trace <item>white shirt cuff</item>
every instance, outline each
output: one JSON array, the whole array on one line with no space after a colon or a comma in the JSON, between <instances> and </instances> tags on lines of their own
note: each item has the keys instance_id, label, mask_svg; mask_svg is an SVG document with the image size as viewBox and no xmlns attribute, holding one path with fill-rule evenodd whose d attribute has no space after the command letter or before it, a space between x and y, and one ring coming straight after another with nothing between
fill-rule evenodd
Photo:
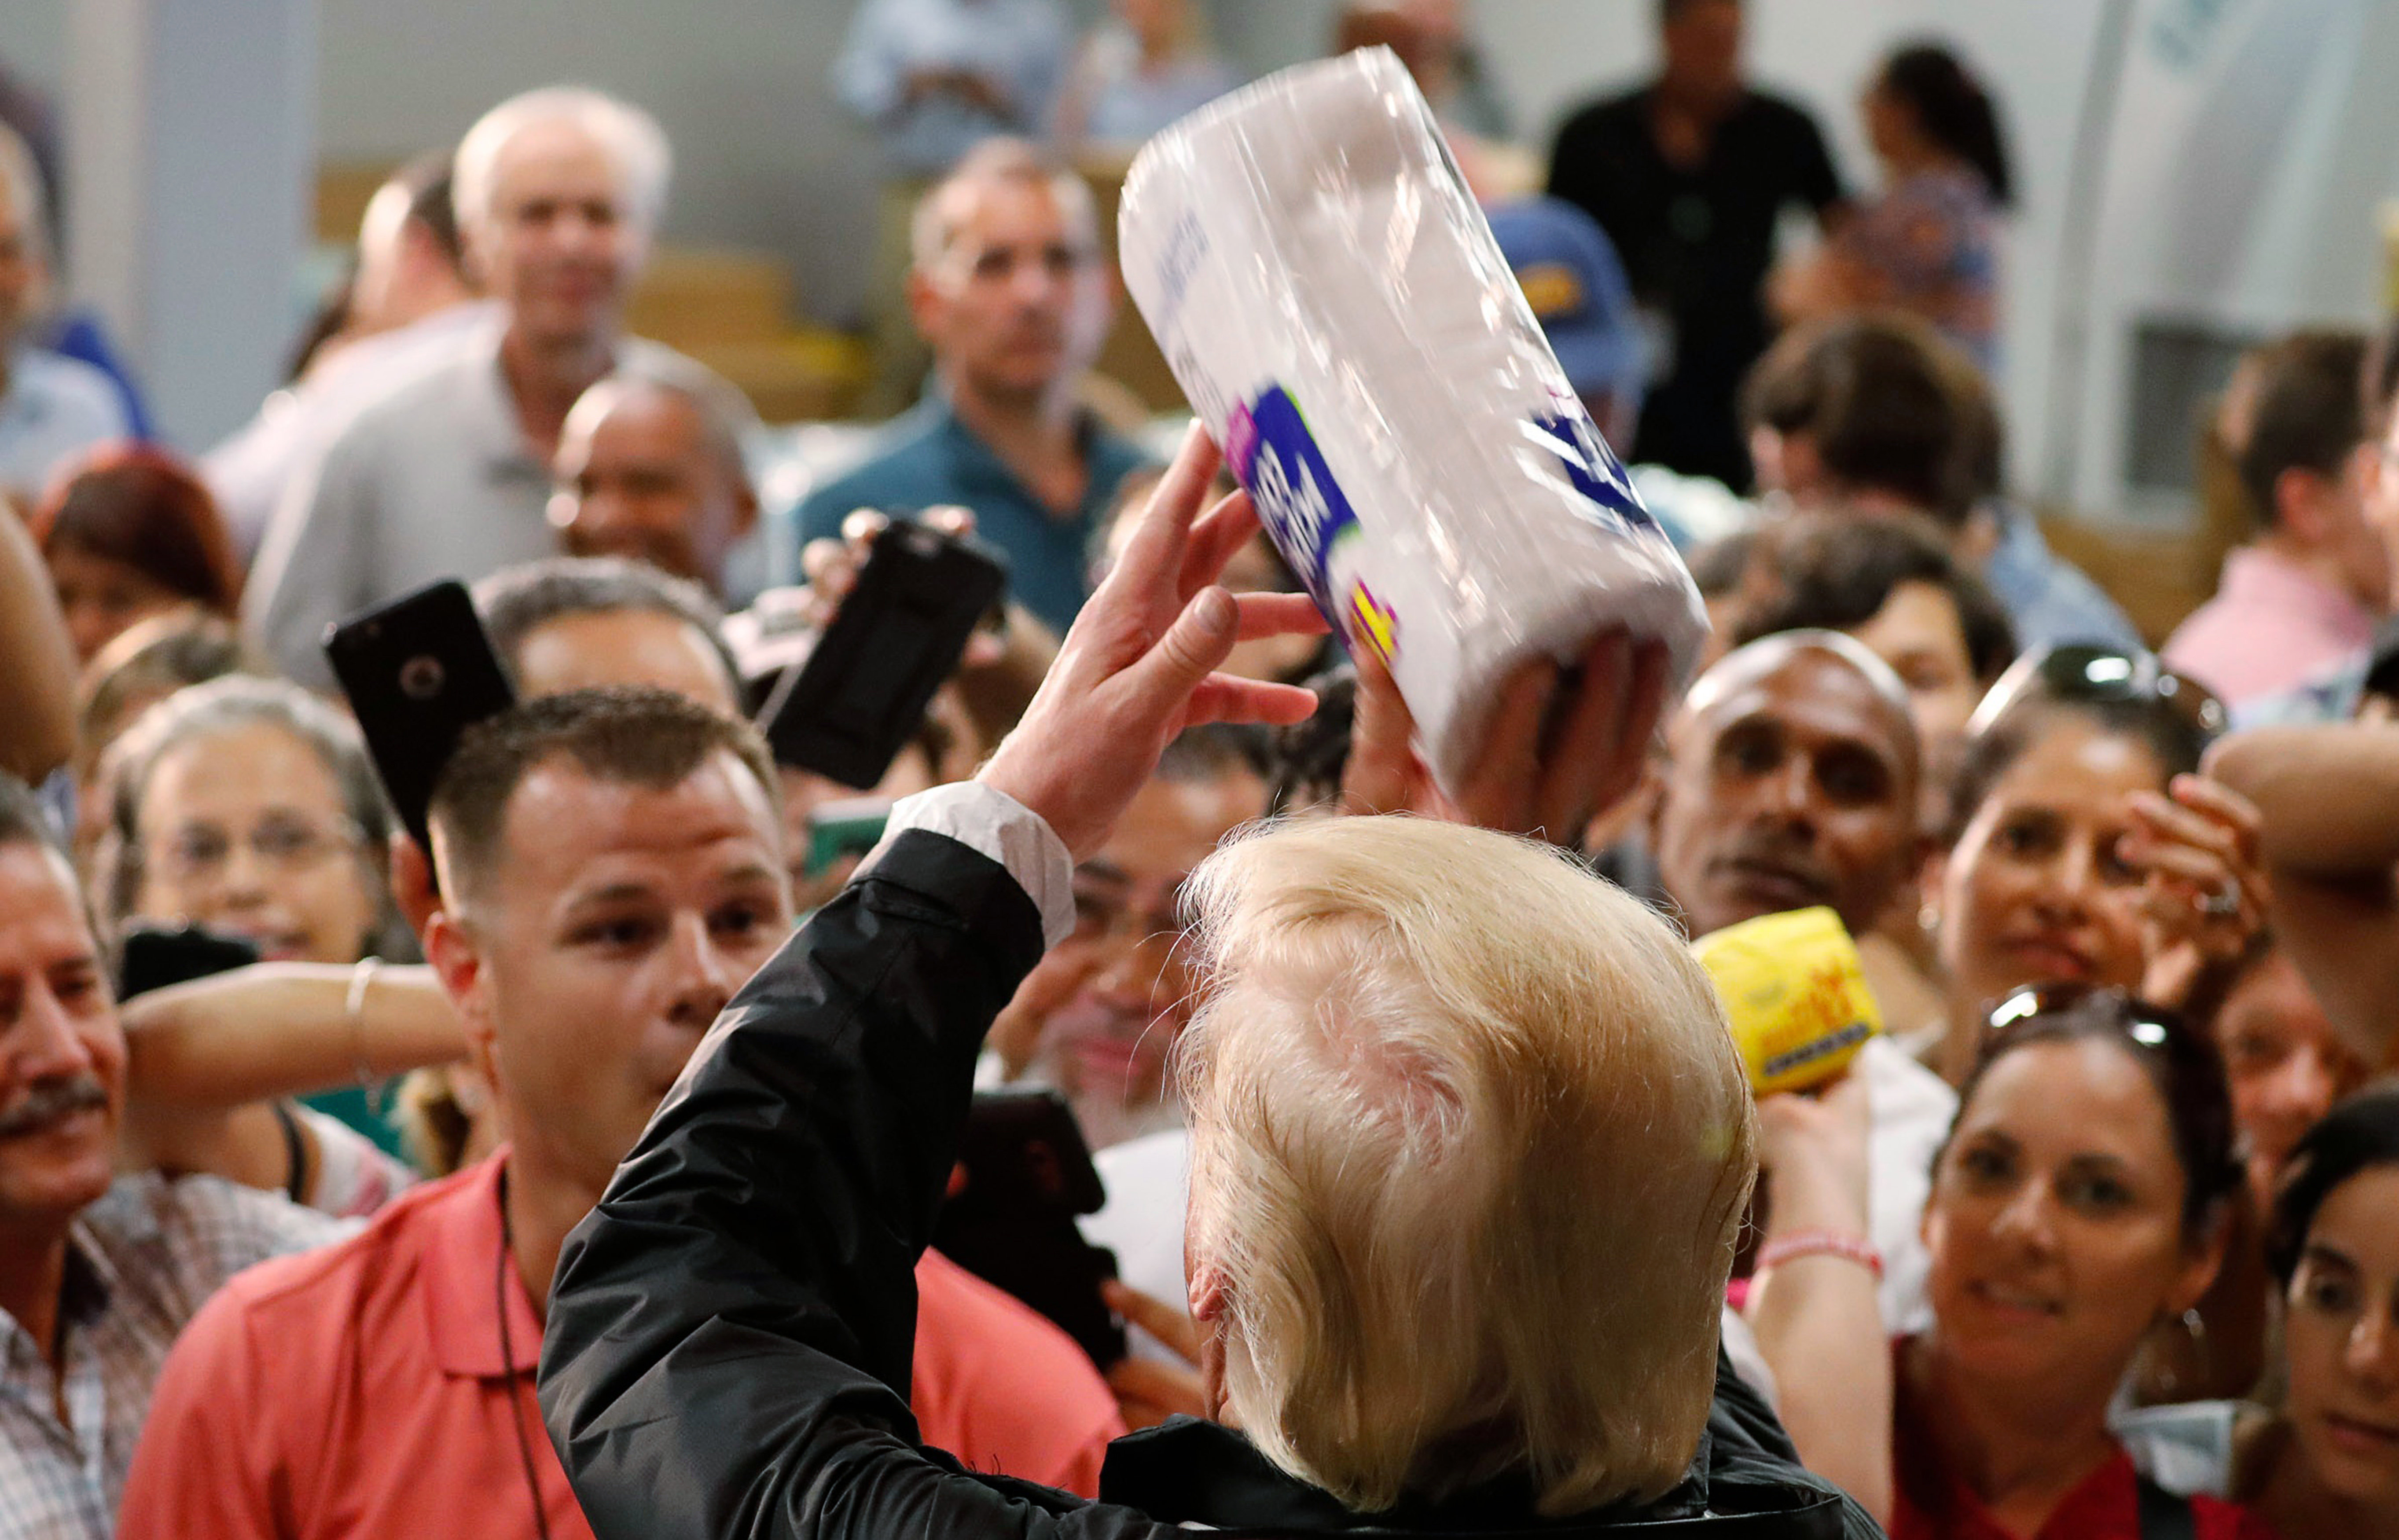
<instances>
[{"instance_id":1,"label":"white shirt cuff","mask_svg":"<svg viewBox=\"0 0 2399 1540\"><path fill-rule=\"evenodd\" d=\"M923 830L956 840L1003 866L1037 905L1042 919L1045 946L1054 946L1072 933L1076 920L1072 886L1073 862L1067 848L1044 819L1005 793L974 780L938 787L902 799L894 805L884 838L860 869L870 867L903 830Z\"/></svg>"}]
</instances>

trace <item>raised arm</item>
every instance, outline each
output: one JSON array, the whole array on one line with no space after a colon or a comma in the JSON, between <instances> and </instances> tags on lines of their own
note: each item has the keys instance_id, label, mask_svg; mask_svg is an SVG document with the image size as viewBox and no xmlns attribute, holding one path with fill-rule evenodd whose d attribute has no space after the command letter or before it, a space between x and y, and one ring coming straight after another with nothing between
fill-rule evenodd
<instances>
[{"instance_id":1,"label":"raised arm","mask_svg":"<svg viewBox=\"0 0 2399 1540\"><path fill-rule=\"evenodd\" d=\"M2209 757L2206 775L2248 798L2261 815L2259 848L2270 890L2270 923L2338 1032L2374 1065L2399 1066L2399 726L2338 723L2255 730L2225 740Z\"/></svg>"},{"instance_id":2,"label":"raised arm","mask_svg":"<svg viewBox=\"0 0 2399 1540\"><path fill-rule=\"evenodd\" d=\"M0 769L35 786L70 759L75 747L76 659L47 569L25 525L0 497L0 658L7 662L0 669Z\"/></svg>"},{"instance_id":3,"label":"raised arm","mask_svg":"<svg viewBox=\"0 0 2399 1540\"><path fill-rule=\"evenodd\" d=\"M305 1173L325 1170L325 1155L309 1119L279 1106L286 1099L461 1059L466 1046L454 1015L426 967L374 966L371 972L328 964L274 963L258 965L144 994L123 1006L129 1058L122 1158L129 1165L177 1174L208 1174L270 1191L292 1190Z\"/></svg>"},{"instance_id":4,"label":"raised arm","mask_svg":"<svg viewBox=\"0 0 2399 1540\"><path fill-rule=\"evenodd\" d=\"M903 802L888 840L844 894L812 919L720 1018L593 1214L566 1243L549 1306L539 1390L553 1438L597 1534L648 1535L667 1518L690 1533L813 1534L1150 1533L1146 1520L1021 1483L967 1476L944 1456L917 1450L904 1402L915 1308L912 1277L948 1175L983 1034L1046 943L1071 926L1070 858L1096 847L1176 731L1197 720L1294 720L1313 705L1308 693L1214 675L1238 637L1320 625L1304 597L1227 595L1210 585L1254 521L1239 495L1193 521L1216 456L1197 435L1157 494L1129 556L1086 609L1021 726L971 784Z\"/></svg>"}]
</instances>

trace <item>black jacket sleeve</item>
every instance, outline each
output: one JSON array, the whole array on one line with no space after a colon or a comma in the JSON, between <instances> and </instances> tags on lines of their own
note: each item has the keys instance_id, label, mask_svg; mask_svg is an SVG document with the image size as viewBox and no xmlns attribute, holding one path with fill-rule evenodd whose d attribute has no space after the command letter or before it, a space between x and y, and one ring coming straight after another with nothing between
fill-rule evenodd
<instances>
[{"instance_id":1,"label":"black jacket sleeve","mask_svg":"<svg viewBox=\"0 0 2399 1540\"><path fill-rule=\"evenodd\" d=\"M1035 905L1004 869L957 842L920 831L902 833L866 875L811 920L733 1001L593 1212L565 1244L549 1304L538 1389L552 1440L599 1536L1129 1535L1157 1533L1144 1518L1023 1483L967 1474L942 1453L918 1450L906 1399L915 1321L914 1270L943 1193L983 1034L1042 952Z\"/></svg>"}]
</instances>

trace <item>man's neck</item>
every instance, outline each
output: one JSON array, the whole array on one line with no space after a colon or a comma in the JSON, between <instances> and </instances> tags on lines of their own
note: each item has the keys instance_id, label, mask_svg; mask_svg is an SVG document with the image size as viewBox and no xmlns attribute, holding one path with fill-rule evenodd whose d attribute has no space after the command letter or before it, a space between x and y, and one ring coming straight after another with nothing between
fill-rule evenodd
<instances>
[{"instance_id":1,"label":"man's neck","mask_svg":"<svg viewBox=\"0 0 2399 1540\"><path fill-rule=\"evenodd\" d=\"M571 339L536 339L528 337L520 327L511 326L502 338L499 362L510 394L522 434L537 459L546 466L554 457L565 417L578 396L614 368L616 338L612 331Z\"/></svg>"},{"instance_id":2,"label":"man's neck","mask_svg":"<svg viewBox=\"0 0 2399 1540\"><path fill-rule=\"evenodd\" d=\"M582 1183L543 1171L538 1163L511 1152L503 1190L511 1250L536 1319L545 1319L547 1301L565 1236L594 1209L601 1195Z\"/></svg>"},{"instance_id":3,"label":"man's neck","mask_svg":"<svg viewBox=\"0 0 2399 1540\"><path fill-rule=\"evenodd\" d=\"M1924 1425L1941 1451L1943 1463L1990 1509L2039 1510L2043 1517L2112 1455L2116 1447L2107 1428L2105 1409L2112 1382L2076 1386L2051 1379L2031 1386L1981 1380L1963 1375L1934 1333L1910 1344L1901 1371L1921 1407L1931 1413ZM2086 1410L2062 1418L2060 1405L2077 1405Z\"/></svg>"},{"instance_id":4,"label":"man's neck","mask_svg":"<svg viewBox=\"0 0 2399 1540\"><path fill-rule=\"evenodd\" d=\"M60 1344L59 1321L68 1245L67 1232L63 1226L46 1225L34 1227L0 1226L0 1306L34 1342L55 1372L58 1364Z\"/></svg>"},{"instance_id":5,"label":"man's neck","mask_svg":"<svg viewBox=\"0 0 2399 1540\"><path fill-rule=\"evenodd\" d=\"M2277 529L2264 534L2254 544L2254 548L2307 575L2324 587L2356 600L2339 559L2333 553L2308 546L2286 531ZM2358 600L2362 607L2368 607L2364 600Z\"/></svg>"},{"instance_id":6,"label":"man's neck","mask_svg":"<svg viewBox=\"0 0 2399 1540\"><path fill-rule=\"evenodd\" d=\"M1082 465L1072 383L1064 381L1037 394L996 393L975 389L956 378L946 380L951 404L960 421L1029 487L1057 508L1057 500L1048 494L1065 482L1079 481ZM1081 498L1078 485L1065 510Z\"/></svg>"}]
</instances>

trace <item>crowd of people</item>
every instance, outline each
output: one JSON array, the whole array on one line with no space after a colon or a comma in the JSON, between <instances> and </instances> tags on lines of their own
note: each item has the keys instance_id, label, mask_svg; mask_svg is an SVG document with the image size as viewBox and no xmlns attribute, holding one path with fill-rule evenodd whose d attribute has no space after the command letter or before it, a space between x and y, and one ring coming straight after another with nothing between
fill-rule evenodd
<instances>
[{"instance_id":1,"label":"crowd of people","mask_svg":"<svg viewBox=\"0 0 2399 1540\"><path fill-rule=\"evenodd\" d=\"M1237 82L1185 3L1130 0L1080 48L1049 0L866 0L835 78L888 151L899 398L870 454L770 520L751 465L757 419L731 385L625 325L671 182L668 139L643 109L580 87L527 91L397 172L368 207L348 286L278 398L197 462L148 442L114 367L57 350L42 157L0 128L0 482L21 506L0 537L0 1539L423 1533L939 1535L1533 1532L2130 1540L2399 1535L2399 335L2306 330L2254 350L2209 425L2256 516L2216 593L2156 650L2008 492L1994 253L2015 185L1992 97L1949 49L1911 43L1873 67L1862 101L1885 187L1849 194L1808 115L1745 81L1740 0L1662 0L1659 78L1571 115L1543 175L1516 151L1457 5L1353 6L1338 41L1392 47L1418 79L1575 390L1659 496L1714 625L1687 683L1658 644L1614 628L1509 680L1462 778L1436 785L1384 665L1345 651L1196 428L1164 466L1091 383L1116 293L1079 156L1128 150ZM1004 551L1010 587L877 786L779 763L750 716L903 517ZM1079 1233L1110 1255L1107 1351L944 1252L969 1111L996 1090L1058 1097L1100 1180ZM462 579L517 703L471 727L436 776L422 840L397 816L322 648L329 625L440 578ZM1818 908L1852 936L1883 1027L1829 1087L1756 1097L1689 938ZM1796 207L1823 239L1778 260L1774 228ZM760 591L774 537L803 582Z\"/></svg>"}]
</instances>

